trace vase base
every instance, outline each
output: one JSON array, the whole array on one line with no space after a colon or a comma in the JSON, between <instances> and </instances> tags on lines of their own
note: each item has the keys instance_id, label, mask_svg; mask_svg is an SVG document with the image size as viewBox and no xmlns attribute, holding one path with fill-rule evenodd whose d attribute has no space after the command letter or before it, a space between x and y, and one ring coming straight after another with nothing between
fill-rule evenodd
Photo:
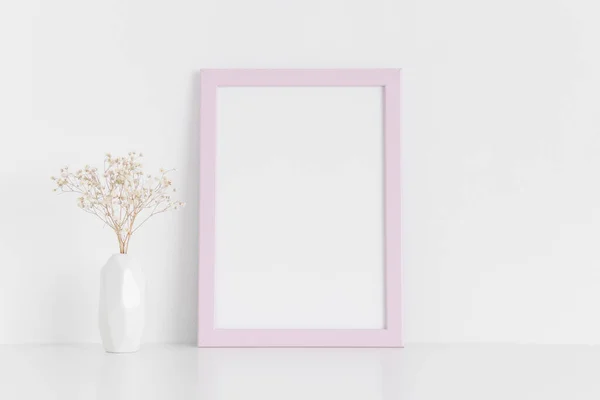
<instances>
[{"instance_id":1,"label":"vase base","mask_svg":"<svg viewBox=\"0 0 600 400\"><path fill-rule=\"evenodd\" d=\"M139 351L140 349L140 347L136 347L138 348L126 349L112 350L104 349L106 353L113 354L122 354L135 353Z\"/></svg>"}]
</instances>

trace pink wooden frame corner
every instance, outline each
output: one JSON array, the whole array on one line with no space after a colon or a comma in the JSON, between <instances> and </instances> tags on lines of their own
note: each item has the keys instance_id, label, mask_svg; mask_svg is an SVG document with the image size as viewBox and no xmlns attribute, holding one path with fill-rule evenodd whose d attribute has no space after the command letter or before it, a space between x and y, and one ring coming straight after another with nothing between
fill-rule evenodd
<instances>
[{"instance_id":1,"label":"pink wooden frame corner","mask_svg":"<svg viewBox=\"0 0 600 400\"><path fill-rule=\"evenodd\" d=\"M199 249L199 294L198 347L402 347L401 260L400 240L401 230L400 199L400 69L271 70L262 69L250 70L201 70L200 194ZM383 86L384 130L384 144L385 280L385 330L302 330L214 329L215 200L216 131L216 97L218 88L228 86Z\"/></svg>"}]
</instances>

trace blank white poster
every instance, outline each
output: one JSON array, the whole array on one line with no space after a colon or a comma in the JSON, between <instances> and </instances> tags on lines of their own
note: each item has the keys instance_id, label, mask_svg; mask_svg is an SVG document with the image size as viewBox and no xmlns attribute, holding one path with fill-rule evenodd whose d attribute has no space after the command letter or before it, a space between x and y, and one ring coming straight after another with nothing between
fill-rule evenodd
<instances>
[{"instance_id":1,"label":"blank white poster","mask_svg":"<svg viewBox=\"0 0 600 400\"><path fill-rule=\"evenodd\" d=\"M385 329L384 311L383 106L382 89L375 87L223 87L217 91L216 223L215 284L215 328L221 329Z\"/></svg>"}]
</instances>

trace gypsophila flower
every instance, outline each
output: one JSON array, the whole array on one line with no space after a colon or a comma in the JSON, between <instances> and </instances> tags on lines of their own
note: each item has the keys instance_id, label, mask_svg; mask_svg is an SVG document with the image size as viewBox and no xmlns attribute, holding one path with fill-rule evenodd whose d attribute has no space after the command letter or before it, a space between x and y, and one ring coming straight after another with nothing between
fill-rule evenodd
<instances>
[{"instance_id":1,"label":"gypsophila flower","mask_svg":"<svg viewBox=\"0 0 600 400\"><path fill-rule=\"evenodd\" d=\"M104 168L99 174L97 168L86 165L74 173L69 171L68 165L61 169L59 177L51 176L57 187L52 191L78 193L77 206L86 212L94 215L114 230L117 236L121 253L127 253L131 236L152 216L171 210L176 210L185 206L184 202L172 200L166 192L177 192L171 187L172 182L167 176L172 170L160 169L160 176L154 177L148 174L144 174L140 160L142 153L130 152L127 157L114 157L109 153L105 153Z\"/></svg>"}]
</instances>

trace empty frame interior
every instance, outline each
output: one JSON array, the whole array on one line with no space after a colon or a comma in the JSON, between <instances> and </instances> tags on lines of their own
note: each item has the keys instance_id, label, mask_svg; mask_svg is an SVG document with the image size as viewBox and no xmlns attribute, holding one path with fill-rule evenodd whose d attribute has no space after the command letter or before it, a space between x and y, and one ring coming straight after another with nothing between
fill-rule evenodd
<instances>
[{"instance_id":1,"label":"empty frame interior","mask_svg":"<svg viewBox=\"0 0 600 400\"><path fill-rule=\"evenodd\" d=\"M381 87L291 87L221 87L217 89L215 216L214 324L217 329L385 329L384 238L384 202L383 99Z\"/></svg>"}]
</instances>

